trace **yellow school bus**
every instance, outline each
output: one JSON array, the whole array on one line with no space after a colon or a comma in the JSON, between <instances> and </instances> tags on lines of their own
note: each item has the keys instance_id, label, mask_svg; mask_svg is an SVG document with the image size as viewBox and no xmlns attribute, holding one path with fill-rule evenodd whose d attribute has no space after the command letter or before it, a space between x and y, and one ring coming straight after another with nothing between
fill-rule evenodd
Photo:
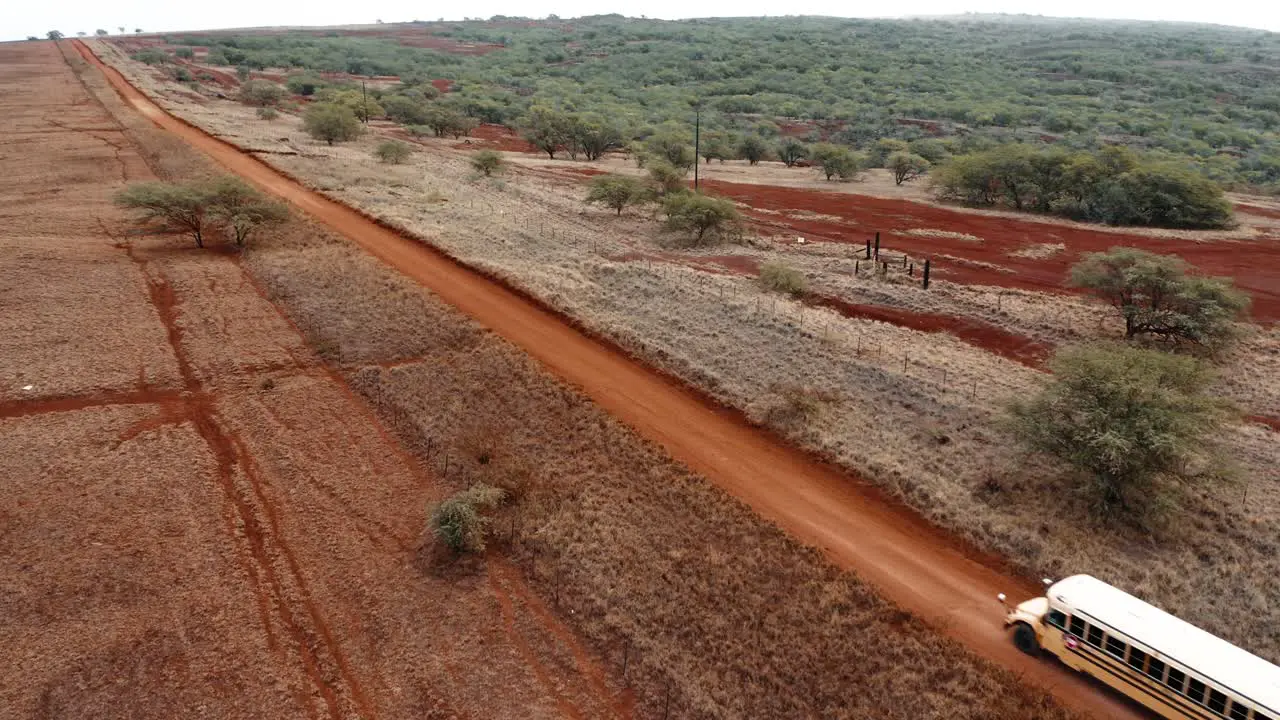
<instances>
[{"instance_id":1,"label":"yellow school bus","mask_svg":"<svg viewBox=\"0 0 1280 720\"><path fill-rule=\"evenodd\" d=\"M1280 667L1256 656L1089 575L1076 575L1048 585L1045 596L1030 599L1008 610L1005 622L1017 647L1028 654L1051 653L1070 668L1091 675L1167 718L1203 720L1280 720Z\"/></svg>"}]
</instances>

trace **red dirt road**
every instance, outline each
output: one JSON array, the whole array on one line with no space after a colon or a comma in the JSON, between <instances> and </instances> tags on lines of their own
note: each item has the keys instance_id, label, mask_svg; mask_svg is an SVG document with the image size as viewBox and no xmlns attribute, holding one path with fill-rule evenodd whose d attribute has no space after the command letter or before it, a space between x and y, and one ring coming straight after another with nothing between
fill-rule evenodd
<instances>
[{"instance_id":1,"label":"red dirt road","mask_svg":"<svg viewBox=\"0 0 1280 720\"><path fill-rule=\"evenodd\" d=\"M230 171L295 204L534 357L561 378L584 391L606 410L666 449L672 457L704 475L801 540L825 549L833 560L876 585L892 601L926 619L979 653L1056 694L1064 704L1100 718L1141 717L1129 704L1051 662L1026 658L1013 648L1001 626L1001 610L993 596L1007 590L1016 597L1032 595L1036 587L998 570L998 562L965 553L955 541L881 498L860 481L808 457L672 381L580 331L552 312L432 249L381 226L349 208L309 190L251 156L165 113L110 67L100 62L84 44L75 42L77 50L104 73L128 104L157 124L211 156Z\"/></svg>"},{"instance_id":2,"label":"red dirt road","mask_svg":"<svg viewBox=\"0 0 1280 720\"><path fill-rule=\"evenodd\" d=\"M938 277L956 282L1063 293L1069 268L1084 252L1098 252L1120 245L1180 256L1207 274L1230 277L1253 298L1252 316L1259 322L1280 322L1280 242L1275 238L1244 240L1223 239L1204 242L1091 230L1087 228L952 210L907 200L710 180L702 181L707 189L759 209L784 213L800 211L830 216L826 219L754 213L755 220L766 226L781 227L815 239L861 244L880 231L882 247L920 257L933 257ZM1041 243L1062 243L1066 250L1045 258L1019 257L1010 254ZM982 241L904 234L910 229L933 229L973 235ZM938 257L947 254L960 260Z\"/></svg>"}]
</instances>

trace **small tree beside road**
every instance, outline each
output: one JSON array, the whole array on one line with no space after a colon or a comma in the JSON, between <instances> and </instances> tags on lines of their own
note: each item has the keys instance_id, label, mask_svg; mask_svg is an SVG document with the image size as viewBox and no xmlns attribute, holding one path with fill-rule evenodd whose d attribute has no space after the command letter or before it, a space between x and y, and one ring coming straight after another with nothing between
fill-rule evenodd
<instances>
[{"instance_id":1,"label":"small tree beside road","mask_svg":"<svg viewBox=\"0 0 1280 720\"><path fill-rule=\"evenodd\" d=\"M896 185L901 185L905 182L912 181L927 172L932 163L920 156L905 152L895 152L890 155L886 162L886 167L892 172Z\"/></svg>"},{"instance_id":2,"label":"small tree beside road","mask_svg":"<svg viewBox=\"0 0 1280 720\"><path fill-rule=\"evenodd\" d=\"M487 177L492 175L497 172L501 171L504 165L504 161L502 157L498 152L491 150L482 150L472 155L471 162L472 167L477 171L482 173Z\"/></svg>"},{"instance_id":3,"label":"small tree beside road","mask_svg":"<svg viewBox=\"0 0 1280 720\"><path fill-rule=\"evenodd\" d=\"M1085 494L1100 515L1142 514L1170 498L1171 482L1194 480L1184 469L1210 456L1211 441L1228 415L1225 405L1205 393L1214 374L1197 359L1126 346L1099 345L1061 349L1049 364L1053 374L1039 394L1028 400L1014 402L1010 408L1010 428L1028 448L1064 460L1079 480L1078 489Z\"/></svg>"},{"instance_id":4,"label":"small tree beside road","mask_svg":"<svg viewBox=\"0 0 1280 720\"><path fill-rule=\"evenodd\" d=\"M218 179L185 183L147 182L132 184L116 195L115 202L119 206L139 212L138 222L165 230L187 233L202 249L210 229L223 229L237 246L243 247L251 233L261 228L282 222L288 218L287 208L281 203L270 199L240 179L233 177L223 177Z\"/></svg>"},{"instance_id":5,"label":"small tree beside road","mask_svg":"<svg viewBox=\"0 0 1280 720\"><path fill-rule=\"evenodd\" d=\"M588 203L598 204L615 210L619 217L623 210L630 206L637 206L648 202L652 196L651 190L640 180L634 177L621 175L605 175L594 178L591 183L589 193L586 199Z\"/></svg>"},{"instance_id":6,"label":"small tree beside road","mask_svg":"<svg viewBox=\"0 0 1280 720\"><path fill-rule=\"evenodd\" d=\"M1187 342L1213 349L1222 346L1235 336L1234 321L1246 311L1249 305L1249 297L1235 288L1229 279L1188 276L1189 265L1177 256L1160 255L1133 248L1117 247L1106 252L1086 254L1071 270L1071 283L1114 306L1124 319L1126 339L1149 335L1173 342Z\"/></svg>"},{"instance_id":7,"label":"small tree beside road","mask_svg":"<svg viewBox=\"0 0 1280 720\"><path fill-rule=\"evenodd\" d=\"M668 195L663 204L663 210L667 217L667 227L673 230L691 233L693 244L698 245L704 244L711 237L729 234L736 230L739 224L740 216L733 203L726 199L708 196L700 193L681 192Z\"/></svg>"},{"instance_id":8,"label":"small tree beside road","mask_svg":"<svg viewBox=\"0 0 1280 720\"><path fill-rule=\"evenodd\" d=\"M324 141L329 145L339 142L354 140L363 133L363 127L353 110L346 106L324 103L318 103L310 106L304 114L304 127L313 138Z\"/></svg>"},{"instance_id":9,"label":"small tree beside road","mask_svg":"<svg viewBox=\"0 0 1280 720\"><path fill-rule=\"evenodd\" d=\"M406 143L396 140L387 140L378 144L374 151L375 157L381 162L389 164L400 164L409 158L412 152L411 147Z\"/></svg>"}]
</instances>

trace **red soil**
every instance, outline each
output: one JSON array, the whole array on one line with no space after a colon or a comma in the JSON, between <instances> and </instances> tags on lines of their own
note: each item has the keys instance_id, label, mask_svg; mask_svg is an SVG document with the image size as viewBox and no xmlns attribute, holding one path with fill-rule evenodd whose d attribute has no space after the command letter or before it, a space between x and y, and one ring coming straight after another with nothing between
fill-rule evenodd
<instances>
[{"instance_id":1,"label":"red soil","mask_svg":"<svg viewBox=\"0 0 1280 720\"><path fill-rule=\"evenodd\" d=\"M1273 209L1251 205L1243 204L1236 204L1236 209L1242 213L1264 217L1272 219L1280 219L1280 210Z\"/></svg>"},{"instance_id":2,"label":"red soil","mask_svg":"<svg viewBox=\"0 0 1280 720\"><path fill-rule=\"evenodd\" d=\"M1054 292L1064 291L1069 267L1085 252L1096 252L1123 245L1180 256L1207 274L1232 277L1237 286L1253 295L1253 318L1260 322L1280 321L1280 244L1273 239L1192 241L1113 232L965 212L911 201L809 190L705 180L705 187L755 208L782 212L799 210L840 217L838 221L757 214L754 219L761 226L787 229L819 240L861 244L876 232L881 232L881 247L923 258L932 256L935 275L956 282ZM1013 257L1011 253L1040 243L1063 243L1067 249L1047 258ZM983 241L903 235L912 228L938 229L974 235ZM961 260L939 258L945 254Z\"/></svg>"},{"instance_id":3,"label":"red soil","mask_svg":"<svg viewBox=\"0 0 1280 720\"><path fill-rule=\"evenodd\" d=\"M537 152L536 148L522 138L513 130L502 125L483 123L473 130L467 142L459 143L457 147L472 149L492 149L501 151L530 153Z\"/></svg>"},{"instance_id":4,"label":"red soil","mask_svg":"<svg viewBox=\"0 0 1280 720\"><path fill-rule=\"evenodd\" d=\"M849 317L871 319L926 332L948 332L970 344L1030 367L1039 367L1052 351L1050 346L1011 332L990 324L969 318L933 313L920 313L893 307L852 303L833 297L817 295L808 298L811 303L834 309Z\"/></svg>"},{"instance_id":5,"label":"red soil","mask_svg":"<svg viewBox=\"0 0 1280 720\"><path fill-rule=\"evenodd\" d=\"M1280 418L1271 417L1262 415L1251 415L1246 417L1246 420L1255 423L1261 424L1276 432L1280 432Z\"/></svg>"},{"instance_id":6,"label":"red soil","mask_svg":"<svg viewBox=\"0 0 1280 720\"><path fill-rule=\"evenodd\" d=\"M452 87L452 81L444 79L436 79L431 81L432 86L436 88L441 93L448 93Z\"/></svg>"}]
</instances>

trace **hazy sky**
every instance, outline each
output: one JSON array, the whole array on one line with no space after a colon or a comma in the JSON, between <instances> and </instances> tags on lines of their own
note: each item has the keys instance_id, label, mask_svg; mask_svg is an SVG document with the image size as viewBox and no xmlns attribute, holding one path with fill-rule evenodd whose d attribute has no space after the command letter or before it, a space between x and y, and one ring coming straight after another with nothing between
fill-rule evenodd
<instances>
[{"instance_id":1,"label":"hazy sky","mask_svg":"<svg viewBox=\"0 0 1280 720\"><path fill-rule=\"evenodd\" d=\"M1280 31L1280 3L1273 0L1085 0L1051 3L1022 0L899 0L874 4L833 0L790 0L783 2L756 0L706 0L696 3L657 0L477 0L439 5L403 0L322 1L218 0L211 2L175 2L171 0L8 0L0 25L0 39L11 41L57 28L69 36L81 31L91 34L100 27L116 34L118 26L155 31L194 30L234 27L286 25L318 25L426 20L503 15L539 17L552 13L565 17L610 13L667 18L793 14L868 17L993 12L1043 14L1064 16L1205 22Z\"/></svg>"}]
</instances>

